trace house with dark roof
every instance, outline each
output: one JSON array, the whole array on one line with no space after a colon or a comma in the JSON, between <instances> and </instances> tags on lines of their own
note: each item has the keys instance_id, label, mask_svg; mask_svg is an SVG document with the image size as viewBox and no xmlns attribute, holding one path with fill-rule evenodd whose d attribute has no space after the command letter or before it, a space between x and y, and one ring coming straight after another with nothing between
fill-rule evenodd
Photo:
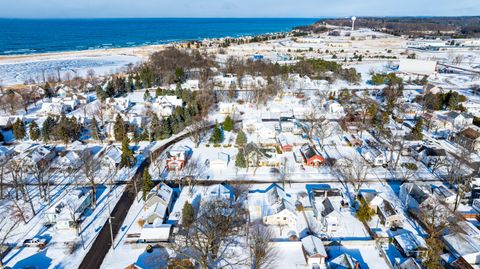
<instances>
[{"instance_id":1,"label":"house with dark roof","mask_svg":"<svg viewBox=\"0 0 480 269\"><path fill-rule=\"evenodd\" d=\"M400 190L399 197L403 204L409 209L418 209L422 206L429 203L433 203L435 199L426 188L420 186L414 183L405 183L400 186Z\"/></svg>"},{"instance_id":2,"label":"house with dark roof","mask_svg":"<svg viewBox=\"0 0 480 269\"><path fill-rule=\"evenodd\" d=\"M304 144L300 149L300 152L304 160L304 163L308 166L318 166L322 165L325 161L325 159L321 155L315 148L308 144Z\"/></svg>"},{"instance_id":3,"label":"house with dark roof","mask_svg":"<svg viewBox=\"0 0 480 269\"><path fill-rule=\"evenodd\" d=\"M465 148L472 151L479 151L480 149L480 132L476 129L470 127L465 129L464 129L456 134L454 137L454 141Z\"/></svg>"},{"instance_id":4,"label":"house with dark roof","mask_svg":"<svg viewBox=\"0 0 480 269\"><path fill-rule=\"evenodd\" d=\"M422 145L417 150L416 148L418 158L420 161L428 167L432 166L439 162L444 161L447 157L445 149L430 147Z\"/></svg>"}]
</instances>

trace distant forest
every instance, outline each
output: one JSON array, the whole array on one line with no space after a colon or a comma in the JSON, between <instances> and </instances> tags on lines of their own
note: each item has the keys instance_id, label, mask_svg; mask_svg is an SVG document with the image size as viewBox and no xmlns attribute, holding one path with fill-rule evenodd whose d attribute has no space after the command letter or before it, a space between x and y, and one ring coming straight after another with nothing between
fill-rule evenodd
<instances>
[{"instance_id":1,"label":"distant forest","mask_svg":"<svg viewBox=\"0 0 480 269\"><path fill-rule=\"evenodd\" d=\"M473 17L358 17L354 26L361 28L369 28L386 33L396 35L421 36L442 36L456 38L480 37L480 15ZM351 26L351 20L348 18L343 18L339 19L323 19L310 26L299 27L297 30L316 32L322 32L327 29L323 26L326 24L340 26Z\"/></svg>"}]
</instances>

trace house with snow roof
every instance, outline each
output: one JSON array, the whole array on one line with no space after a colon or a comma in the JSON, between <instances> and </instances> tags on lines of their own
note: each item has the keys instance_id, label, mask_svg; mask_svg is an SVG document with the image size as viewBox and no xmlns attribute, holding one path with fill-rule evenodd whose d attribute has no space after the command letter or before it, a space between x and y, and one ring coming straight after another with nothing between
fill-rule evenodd
<instances>
[{"instance_id":1,"label":"house with snow roof","mask_svg":"<svg viewBox=\"0 0 480 269\"><path fill-rule=\"evenodd\" d=\"M396 247L402 254L403 256L408 257L420 257L423 252L427 250L427 246L425 240L421 237L406 230L402 233L397 235L393 237L393 243Z\"/></svg>"},{"instance_id":2,"label":"house with snow roof","mask_svg":"<svg viewBox=\"0 0 480 269\"><path fill-rule=\"evenodd\" d=\"M226 184L215 184L213 185L208 187L205 191L204 195L203 195L206 200L221 200L231 202L235 199L235 195L233 190L231 186Z\"/></svg>"},{"instance_id":3,"label":"house with snow roof","mask_svg":"<svg viewBox=\"0 0 480 269\"><path fill-rule=\"evenodd\" d=\"M419 264L414 258L410 257L404 261L400 263L395 264L394 269L422 269L422 268Z\"/></svg>"},{"instance_id":4,"label":"house with snow roof","mask_svg":"<svg viewBox=\"0 0 480 269\"><path fill-rule=\"evenodd\" d=\"M276 184L272 184L267 189L249 192L248 197L248 207L251 221L262 221L265 225L283 226L287 226L291 228L296 228L297 216L295 212L295 207L291 196L286 193L283 188L282 188Z\"/></svg>"},{"instance_id":5,"label":"house with snow roof","mask_svg":"<svg viewBox=\"0 0 480 269\"><path fill-rule=\"evenodd\" d=\"M363 200L378 216L382 224L389 228L396 227L402 227L405 221L405 217L395 209L393 205L389 201L385 199L377 192L370 192L360 191L360 196Z\"/></svg>"},{"instance_id":6,"label":"house with snow roof","mask_svg":"<svg viewBox=\"0 0 480 269\"><path fill-rule=\"evenodd\" d=\"M480 239L475 238L461 232L456 232L443 236L443 241L449 253L442 255L442 263L449 266L453 266L454 264L463 263L466 267L460 267L463 268L474 268L480 266Z\"/></svg>"},{"instance_id":7,"label":"house with snow roof","mask_svg":"<svg viewBox=\"0 0 480 269\"><path fill-rule=\"evenodd\" d=\"M383 152L376 148L371 146L365 146L359 148L360 153L364 159L372 165L375 166L381 166L387 163L387 160L385 155Z\"/></svg>"},{"instance_id":8,"label":"house with snow roof","mask_svg":"<svg viewBox=\"0 0 480 269\"><path fill-rule=\"evenodd\" d=\"M191 148L187 146L181 145L174 145L172 148L167 151L167 153L166 168L170 171L178 171L182 170L185 166L189 158L193 152Z\"/></svg>"},{"instance_id":9,"label":"house with snow roof","mask_svg":"<svg viewBox=\"0 0 480 269\"><path fill-rule=\"evenodd\" d=\"M51 224L55 224L56 229L73 229L77 227L81 219L81 217L87 208L91 206L93 198L93 194L92 190L88 190L83 188L78 188L71 191L64 197L59 201L46 210L45 215L46 223Z\"/></svg>"},{"instance_id":10,"label":"house with snow roof","mask_svg":"<svg viewBox=\"0 0 480 269\"><path fill-rule=\"evenodd\" d=\"M54 147L47 146L41 145L34 145L14 157L14 160L21 163L23 167L24 166L29 167L33 167L38 165L42 165L46 166L50 165L52 161L56 156L57 153Z\"/></svg>"},{"instance_id":11,"label":"house with snow roof","mask_svg":"<svg viewBox=\"0 0 480 269\"><path fill-rule=\"evenodd\" d=\"M82 164L81 155L78 153L74 151L68 151L68 152L60 154L59 155L52 163L52 167L55 168L62 169L60 168L76 169L80 168L81 164Z\"/></svg>"},{"instance_id":12,"label":"house with snow roof","mask_svg":"<svg viewBox=\"0 0 480 269\"><path fill-rule=\"evenodd\" d=\"M327 264L329 269L360 269L362 268L359 262L353 257L347 253L344 253L330 260Z\"/></svg>"},{"instance_id":13,"label":"house with snow roof","mask_svg":"<svg viewBox=\"0 0 480 269\"><path fill-rule=\"evenodd\" d=\"M173 203L173 189L167 185L162 183L154 187L154 188L147 194L144 207L149 212L148 217L144 220L148 224L153 224L157 222L163 223L167 216L171 210Z\"/></svg>"},{"instance_id":14,"label":"house with snow roof","mask_svg":"<svg viewBox=\"0 0 480 269\"><path fill-rule=\"evenodd\" d=\"M310 235L301 239L302 244L302 248L308 265L312 266L312 268L320 268L325 267L326 263L325 262L326 257L327 259L327 254L325 248L321 239L314 235Z\"/></svg>"},{"instance_id":15,"label":"house with snow roof","mask_svg":"<svg viewBox=\"0 0 480 269\"><path fill-rule=\"evenodd\" d=\"M98 154L98 158L100 159L101 164L107 167L117 167L121 162L121 157L122 153L120 148L116 145L111 144L113 145L108 145L103 148Z\"/></svg>"}]
</instances>

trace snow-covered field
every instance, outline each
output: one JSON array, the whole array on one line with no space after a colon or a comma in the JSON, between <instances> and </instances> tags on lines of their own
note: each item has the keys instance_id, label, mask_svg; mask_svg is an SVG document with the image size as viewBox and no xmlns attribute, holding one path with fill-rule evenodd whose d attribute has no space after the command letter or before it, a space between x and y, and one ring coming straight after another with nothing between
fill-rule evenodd
<instances>
[{"instance_id":1,"label":"snow-covered field","mask_svg":"<svg viewBox=\"0 0 480 269\"><path fill-rule=\"evenodd\" d=\"M94 57L83 56L79 57L59 57L55 59L24 61L0 61L0 81L5 85L21 84L32 79L38 82L43 82L43 76L48 77L58 77L58 71L63 79L66 73L70 73L71 77L76 75L85 76L88 70L94 70L96 75L105 75L118 72L126 67L129 63L136 64L141 60L140 57L132 55L104 55L106 56Z\"/></svg>"}]
</instances>

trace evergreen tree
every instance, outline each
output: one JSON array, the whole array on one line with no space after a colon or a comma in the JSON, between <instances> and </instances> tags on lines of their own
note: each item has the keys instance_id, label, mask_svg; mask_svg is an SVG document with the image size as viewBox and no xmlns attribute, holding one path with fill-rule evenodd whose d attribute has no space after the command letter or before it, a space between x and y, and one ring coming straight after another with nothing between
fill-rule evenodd
<instances>
[{"instance_id":1,"label":"evergreen tree","mask_svg":"<svg viewBox=\"0 0 480 269\"><path fill-rule=\"evenodd\" d=\"M35 141L40 139L40 129L38 125L35 121L32 121L32 123L30 125L29 133L30 139Z\"/></svg>"},{"instance_id":2,"label":"evergreen tree","mask_svg":"<svg viewBox=\"0 0 480 269\"><path fill-rule=\"evenodd\" d=\"M210 140L210 142L217 144L221 143L223 140L223 134L221 129L219 128L218 123L216 123L211 137Z\"/></svg>"},{"instance_id":3,"label":"evergreen tree","mask_svg":"<svg viewBox=\"0 0 480 269\"><path fill-rule=\"evenodd\" d=\"M58 139L62 141L66 144L69 142L69 123L67 119L66 118L65 114L62 114L59 122L56 129L56 132L55 132L57 136L56 139Z\"/></svg>"},{"instance_id":4,"label":"evergreen tree","mask_svg":"<svg viewBox=\"0 0 480 269\"><path fill-rule=\"evenodd\" d=\"M102 102L104 102L107 97L108 97L107 93L103 90L101 86L97 86L96 89L96 95L98 99Z\"/></svg>"},{"instance_id":5,"label":"evergreen tree","mask_svg":"<svg viewBox=\"0 0 480 269\"><path fill-rule=\"evenodd\" d=\"M25 125L23 121L18 118L17 119L12 126L13 135L16 140L21 140L25 138L26 133L25 129Z\"/></svg>"},{"instance_id":6,"label":"evergreen tree","mask_svg":"<svg viewBox=\"0 0 480 269\"><path fill-rule=\"evenodd\" d=\"M75 141L80 139L82 131L82 127L81 124L79 124L76 118L76 117L72 116L68 121L69 122L68 129L69 138L71 141Z\"/></svg>"},{"instance_id":7,"label":"evergreen tree","mask_svg":"<svg viewBox=\"0 0 480 269\"><path fill-rule=\"evenodd\" d=\"M161 139L165 139L171 136L172 132L171 123L171 118L169 117L162 123L161 128Z\"/></svg>"},{"instance_id":8,"label":"evergreen tree","mask_svg":"<svg viewBox=\"0 0 480 269\"><path fill-rule=\"evenodd\" d=\"M245 145L247 142L247 138L245 133L241 130L237 133L236 142L236 144L240 146Z\"/></svg>"},{"instance_id":9,"label":"evergreen tree","mask_svg":"<svg viewBox=\"0 0 480 269\"><path fill-rule=\"evenodd\" d=\"M240 149L236 157L235 166L242 168L246 168L247 166L247 165L243 150L241 149Z\"/></svg>"},{"instance_id":10,"label":"evergreen tree","mask_svg":"<svg viewBox=\"0 0 480 269\"><path fill-rule=\"evenodd\" d=\"M125 136L122 142L122 146L121 149L122 153L121 158L121 166L124 167L132 167L135 163L135 158L133 152L130 148L129 145L130 141L128 137L126 136Z\"/></svg>"},{"instance_id":11,"label":"evergreen tree","mask_svg":"<svg viewBox=\"0 0 480 269\"><path fill-rule=\"evenodd\" d=\"M227 115L222 124L223 129L226 131L232 131L234 128L234 122L232 118L228 115Z\"/></svg>"},{"instance_id":12,"label":"evergreen tree","mask_svg":"<svg viewBox=\"0 0 480 269\"><path fill-rule=\"evenodd\" d=\"M120 114L118 114L116 118L116 120L114 124L114 136L116 141L123 141L126 136L126 131L125 124Z\"/></svg>"},{"instance_id":13,"label":"evergreen tree","mask_svg":"<svg viewBox=\"0 0 480 269\"><path fill-rule=\"evenodd\" d=\"M45 143L51 140L55 128L56 122L56 120L49 116L48 116L44 122L42 126L42 137Z\"/></svg>"},{"instance_id":14,"label":"evergreen tree","mask_svg":"<svg viewBox=\"0 0 480 269\"><path fill-rule=\"evenodd\" d=\"M150 124L150 130L151 140L155 140L160 139L160 121L157 115L158 114L153 114Z\"/></svg>"},{"instance_id":15,"label":"evergreen tree","mask_svg":"<svg viewBox=\"0 0 480 269\"><path fill-rule=\"evenodd\" d=\"M151 175L149 174L148 167L146 167L143 172L142 177L142 198L145 202L148 193L154 186Z\"/></svg>"},{"instance_id":16,"label":"evergreen tree","mask_svg":"<svg viewBox=\"0 0 480 269\"><path fill-rule=\"evenodd\" d=\"M412 128L411 135L410 135L412 139L417 140L422 140L423 138L422 130L423 126L423 120L420 118L419 118L416 123L414 127Z\"/></svg>"},{"instance_id":17,"label":"evergreen tree","mask_svg":"<svg viewBox=\"0 0 480 269\"><path fill-rule=\"evenodd\" d=\"M182 209L182 225L187 228L189 228L194 221L194 209L192 205L187 201L185 201L185 203Z\"/></svg>"},{"instance_id":18,"label":"evergreen tree","mask_svg":"<svg viewBox=\"0 0 480 269\"><path fill-rule=\"evenodd\" d=\"M114 97L115 95L115 89L112 82L113 81L109 81L107 84L106 91L105 89L106 95L106 96L110 97Z\"/></svg>"}]
</instances>

